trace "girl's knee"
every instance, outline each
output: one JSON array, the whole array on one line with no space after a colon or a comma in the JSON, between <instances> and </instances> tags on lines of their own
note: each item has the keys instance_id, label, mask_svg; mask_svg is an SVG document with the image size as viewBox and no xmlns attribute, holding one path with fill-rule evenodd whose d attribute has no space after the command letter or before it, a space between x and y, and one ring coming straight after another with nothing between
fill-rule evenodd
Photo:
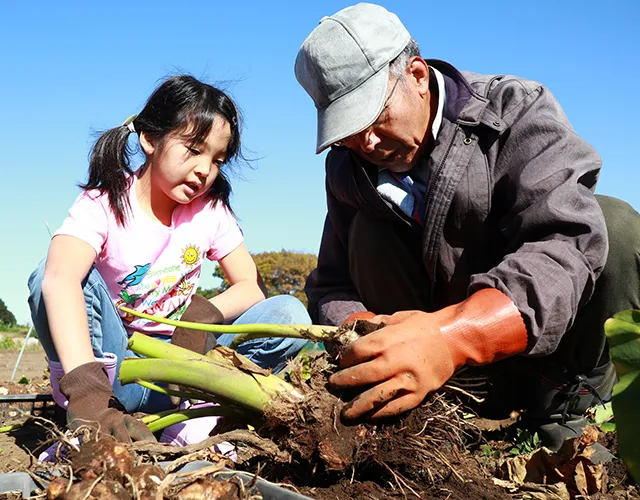
<instances>
[{"instance_id":1,"label":"girl's knee","mask_svg":"<svg viewBox=\"0 0 640 500\"><path fill-rule=\"evenodd\" d=\"M237 352L245 356L262 368L270 368L276 373L285 366L286 362L295 357L298 353L308 342L306 339L288 338L270 337L256 339L243 343L238 347Z\"/></svg>"},{"instance_id":2,"label":"girl's knee","mask_svg":"<svg viewBox=\"0 0 640 500\"><path fill-rule=\"evenodd\" d=\"M265 304L268 304L270 309L272 309L279 319L278 323L303 324L312 324L306 306L298 299L291 295L276 295L265 300Z\"/></svg>"},{"instance_id":3,"label":"girl's knee","mask_svg":"<svg viewBox=\"0 0 640 500\"><path fill-rule=\"evenodd\" d=\"M46 259L43 259L38 265L28 278L29 300L32 301L41 295L41 291L44 275L46 263Z\"/></svg>"}]
</instances>

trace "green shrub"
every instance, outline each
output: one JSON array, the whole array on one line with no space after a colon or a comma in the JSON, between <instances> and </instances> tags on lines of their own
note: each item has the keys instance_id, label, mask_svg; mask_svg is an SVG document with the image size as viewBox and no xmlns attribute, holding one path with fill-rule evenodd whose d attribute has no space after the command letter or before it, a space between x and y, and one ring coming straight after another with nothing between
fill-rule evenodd
<instances>
[{"instance_id":1,"label":"green shrub","mask_svg":"<svg viewBox=\"0 0 640 500\"><path fill-rule=\"evenodd\" d=\"M16 349L19 347L17 343L10 337L5 337L0 340L0 349Z\"/></svg>"}]
</instances>

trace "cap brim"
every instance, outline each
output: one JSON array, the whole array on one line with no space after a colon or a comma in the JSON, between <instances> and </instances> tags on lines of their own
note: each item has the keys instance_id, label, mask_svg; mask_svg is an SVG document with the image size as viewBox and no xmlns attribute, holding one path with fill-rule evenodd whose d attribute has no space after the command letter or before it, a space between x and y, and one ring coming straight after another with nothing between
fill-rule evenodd
<instances>
[{"instance_id":1,"label":"cap brim","mask_svg":"<svg viewBox=\"0 0 640 500\"><path fill-rule=\"evenodd\" d=\"M387 65L358 87L337 99L324 109L317 109L318 123L316 154L320 153L336 142L358 133L371 125L377 118L382 111L389 80L389 65Z\"/></svg>"}]
</instances>

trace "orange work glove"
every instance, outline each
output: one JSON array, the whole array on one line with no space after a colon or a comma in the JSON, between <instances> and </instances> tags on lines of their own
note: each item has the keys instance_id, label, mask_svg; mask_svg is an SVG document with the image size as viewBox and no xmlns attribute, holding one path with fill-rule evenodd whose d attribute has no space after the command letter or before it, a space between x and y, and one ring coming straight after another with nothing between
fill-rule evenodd
<instances>
[{"instance_id":1,"label":"orange work glove","mask_svg":"<svg viewBox=\"0 0 640 500\"><path fill-rule=\"evenodd\" d=\"M343 389L372 386L343 407L343 416L349 420L365 416L372 418L388 417L406 411L419 405L427 394L443 386L457 369L467 364L474 365L488 364L524 351L527 345L527 334L524 322L517 308L505 294L496 289L484 289L478 291L464 301L433 313L418 311L402 311L389 316L379 315L371 322L376 323L384 322L386 326L359 339L345 350L340 362L341 369L328 380L336 388Z\"/></svg>"},{"instance_id":2,"label":"orange work glove","mask_svg":"<svg viewBox=\"0 0 640 500\"><path fill-rule=\"evenodd\" d=\"M375 318L376 314L370 311L364 311L360 312L357 312L350 315L342 324L348 324L353 323L357 320L371 320L374 316Z\"/></svg>"}]
</instances>

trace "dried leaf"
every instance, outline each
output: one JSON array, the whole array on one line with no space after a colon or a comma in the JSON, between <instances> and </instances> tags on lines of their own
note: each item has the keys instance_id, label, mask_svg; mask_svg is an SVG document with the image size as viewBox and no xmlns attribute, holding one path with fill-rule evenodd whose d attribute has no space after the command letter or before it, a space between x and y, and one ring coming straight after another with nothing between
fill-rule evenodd
<instances>
[{"instance_id":1,"label":"dried leaf","mask_svg":"<svg viewBox=\"0 0 640 500\"><path fill-rule=\"evenodd\" d=\"M232 359L234 366L245 372L258 374L263 375L267 375L271 374L271 370L262 368L257 365L246 358L234 352L234 355Z\"/></svg>"},{"instance_id":2,"label":"dried leaf","mask_svg":"<svg viewBox=\"0 0 640 500\"><path fill-rule=\"evenodd\" d=\"M582 461L578 461L575 468L574 473L574 479L577 491L584 496L588 496L589 494L587 482L585 475L584 465L583 465Z\"/></svg>"}]
</instances>

